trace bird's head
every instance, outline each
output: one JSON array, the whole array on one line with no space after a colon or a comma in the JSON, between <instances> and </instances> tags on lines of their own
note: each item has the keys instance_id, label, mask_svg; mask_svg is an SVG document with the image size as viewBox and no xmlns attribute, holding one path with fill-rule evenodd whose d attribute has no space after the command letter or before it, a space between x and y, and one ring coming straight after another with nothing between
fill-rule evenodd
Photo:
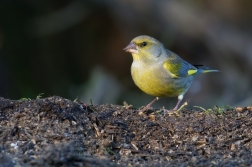
<instances>
[{"instance_id":1,"label":"bird's head","mask_svg":"<svg viewBox=\"0 0 252 167\"><path fill-rule=\"evenodd\" d=\"M139 36L133 39L128 46L124 48L125 51L131 53L133 57L134 60L142 60L146 61L151 60L151 61L155 60L160 56L162 55L164 48L162 43L161 43L157 40L149 36L143 35L141 36Z\"/></svg>"}]
</instances>

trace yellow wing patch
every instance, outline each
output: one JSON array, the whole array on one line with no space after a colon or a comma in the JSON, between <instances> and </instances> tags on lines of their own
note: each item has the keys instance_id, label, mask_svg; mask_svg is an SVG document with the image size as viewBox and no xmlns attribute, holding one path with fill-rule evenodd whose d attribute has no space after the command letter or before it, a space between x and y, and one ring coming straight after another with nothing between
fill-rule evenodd
<instances>
[{"instance_id":1,"label":"yellow wing patch","mask_svg":"<svg viewBox=\"0 0 252 167\"><path fill-rule=\"evenodd\" d=\"M180 78L179 73L182 66L182 63L176 63L172 64L168 62L170 61L165 61L164 65L163 65L165 69L167 69L171 74L173 78Z\"/></svg>"},{"instance_id":2,"label":"yellow wing patch","mask_svg":"<svg viewBox=\"0 0 252 167\"><path fill-rule=\"evenodd\" d=\"M192 69L194 70L188 70L187 74L188 72L188 75L192 75L197 73L198 70L196 69Z\"/></svg>"}]
</instances>

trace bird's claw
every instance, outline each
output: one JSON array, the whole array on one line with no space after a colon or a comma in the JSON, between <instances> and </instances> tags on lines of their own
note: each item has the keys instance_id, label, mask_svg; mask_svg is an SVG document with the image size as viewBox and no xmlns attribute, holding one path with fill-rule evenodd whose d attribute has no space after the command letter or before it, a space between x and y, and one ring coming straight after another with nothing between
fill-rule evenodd
<instances>
[{"instance_id":1,"label":"bird's claw","mask_svg":"<svg viewBox=\"0 0 252 167\"><path fill-rule=\"evenodd\" d=\"M171 115L180 116L179 110L171 110L163 109L164 113L164 114Z\"/></svg>"}]
</instances>

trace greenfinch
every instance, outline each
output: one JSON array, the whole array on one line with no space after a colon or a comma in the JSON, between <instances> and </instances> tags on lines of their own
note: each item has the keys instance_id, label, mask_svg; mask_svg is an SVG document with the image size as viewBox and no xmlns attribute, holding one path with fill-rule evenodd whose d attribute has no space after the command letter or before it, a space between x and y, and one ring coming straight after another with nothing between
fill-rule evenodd
<instances>
[{"instance_id":1,"label":"greenfinch","mask_svg":"<svg viewBox=\"0 0 252 167\"><path fill-rule=\"evenodd\" d=\"M123 49L127 52L131 53L133 57L133 62L131 66L131 73L134 83L144 92L148 94L157 97L144 108L148 109L159 97L178 97L178 101L176 105L173 110L177 110L181 101L183 100L184 95L188 90L197 74L202 73L214 72L218 72L218 70L213 70L205 67L201 65L191 65L176 54L168 50L164 47L162 43L150 36L143 35L137 37L132 40L128 46Z\"/></svg>"}]
</instances>

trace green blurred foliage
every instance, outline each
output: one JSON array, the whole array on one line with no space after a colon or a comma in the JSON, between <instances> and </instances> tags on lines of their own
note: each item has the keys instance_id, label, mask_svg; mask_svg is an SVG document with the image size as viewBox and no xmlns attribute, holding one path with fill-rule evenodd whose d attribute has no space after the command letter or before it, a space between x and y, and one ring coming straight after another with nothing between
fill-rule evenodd
<instances>
[{"instance_id":1,"label":"green blurred foliage","mask_svg":"<svg viewBox=\"0 0 252 167\"><path fill-rule=\"evenodd\" d=\"M251 32L252 26L252 13L251 9L252 1L225 0L221 1L205 1L191 0L187 1L165 0L124 0L118 1L114 0L58 1L7 1L1 0L0 6L0 95L12 99L18 99L23 97L34 98L41 92L46 96L57 95L72 99L78 98L88 103L89 98L93 99L93 103L114 103L121 104L125 100L137 107L146 104L154 98L144 94L134 84L130 75L131 55L122 50L133 38L139 35L149 35L161 41L168 49L173 51L192 64L204 64L210 68L222 70L222 73L206 74L198 77L184 98L190 100L189 104L207 107L214 105L251 105L252 101L251 89L252 81L251 73L252 69L252 36ZM158 107L164 105L168 108L174 106L177 98L163 98L153 106Z\"/></svg>"}]
</instances>

